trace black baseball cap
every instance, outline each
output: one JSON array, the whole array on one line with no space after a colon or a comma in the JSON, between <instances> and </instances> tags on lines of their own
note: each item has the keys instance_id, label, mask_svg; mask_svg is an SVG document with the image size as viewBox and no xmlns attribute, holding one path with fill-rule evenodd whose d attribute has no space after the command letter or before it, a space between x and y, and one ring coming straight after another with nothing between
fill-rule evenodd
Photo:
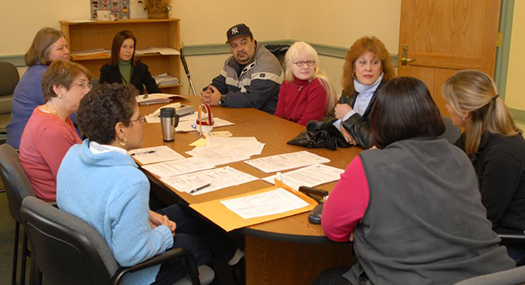
<instances>
[{"instance_id":1,"label":"black baseball cap","mask_svg":"<svg viewBox=\"0 0 525 285\"><path fill-rule=\"evenodd\" d=\"M251 33L250 28L243 23L242 23L234 26L227 30L227 39L226 43L229 43L231 39L241 36L249 36L253 38L252 31Z\"/></svg>"}]
</instances>

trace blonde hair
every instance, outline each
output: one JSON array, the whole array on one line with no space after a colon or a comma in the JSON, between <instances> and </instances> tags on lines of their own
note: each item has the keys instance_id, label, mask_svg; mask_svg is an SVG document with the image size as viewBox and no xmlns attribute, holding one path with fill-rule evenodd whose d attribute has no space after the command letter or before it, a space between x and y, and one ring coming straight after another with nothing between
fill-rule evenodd
<instances>
[{"instance_id":1,"label":"blonde hair","mask_svg":"<svg viewBox=\"0 0 525 285\"><path fill-rule=\"evenodd\" d=\"M473 70L465 70L457 73L445 81L441 89L442 95L451 107L453 111L461 117L468 113L465 123L465 150L467 154L474 154L478 152L479 147L482 135L486 132L506 136L514 136L522 133L516 126L503 101L497 93L497 88L491 77L481 71Z\"/></svg>"},{"instance_id":2,"label":"blonde hair","mask_svg":"<svg viewBox=\"0 0 525 285\"><path fill-rule=\"evenodd\" d=\"M44 27L37 32L29 49L25 55L25 61L27 66L39 65L48 65L52 62L49 57L53 44L63 37L66 38L62 32L52 28Z\"/></svg>"},{"instance_id":3,"label":"blonde hair","mask_svg":"<svg viewBox=\"0 0 525 285\"><path fill-rule=\"evenodd\" d=\"M343 76L341 82L343 89L346 94L351 95L355 93L354 85L355 73L355 61L361 56L367 52L371 52L380 59L382 68L383 75L382 82L387 82L395 77L395 71L388 51L385 46L380 40L373 36L371 37L366 36L357 40L351 47L346 56L343 68Z\"/></svg>"},{"instance_id":4,"label":"blonde hair","mask_svg":"<svg viewBox=\"0 0 525 285\"><path fill-rule=\"evenodd\" d=\"M325 72L320 69L319 57L316 51L312 46L307 43L303 42L296 42L291 45L285 56L285 80L290 82L294 80L292 69L292 64L298 59L300 51L305 51L308 56L313 58L315 62L314 67L314 72L312 76L311 80L318 78L322 85L325 89L327 94L327 108L326 113L330 112L333 108L338 99L333 82L328 76Z\"/></svg>"}]
</instances>

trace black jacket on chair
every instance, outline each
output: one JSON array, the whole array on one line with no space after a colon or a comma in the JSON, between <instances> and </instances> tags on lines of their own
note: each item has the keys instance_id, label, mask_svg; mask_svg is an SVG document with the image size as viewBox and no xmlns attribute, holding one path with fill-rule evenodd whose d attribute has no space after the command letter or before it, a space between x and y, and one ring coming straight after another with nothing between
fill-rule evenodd
<instances>
[{"instance_id":1,"label":"black jacket on chair","mask_svg":"<svg viewBox=\"0 0 525 285\"><path fill-rule=\"evenodd\" d=\"M382 83L381 83L376 90L373 95L363 115L357 113L352 116L342 123L342 125L354 139L358 146L366 149L370 148L372 143L370 127L370 114L373 107L375 103L377 94L381 87ZM343 104L348 104L353 108L357 99L358 93L356 92L351 96L343 92L338 102L338 103ZM323 122L332 122L336 120L335 115L333 110L332 112L323 118Z\"/></svg>"},{"instance_id":2,"label":"black jacket on chair","mask_svg":"<svg viewBox=\"0 0 525 285\"><path fill-rule=\"evenodd\" d=\"M131 83L139 90L140 94L144 94L144 85L146 86L148 93L160 93L160 90L155 81L152 77L147 65L139 61L135 63L132 67ZM119 70L119 67L108 64L105 64L101 69L100 79L99 83L123 83L123 80Z\"/></svg>"}]
</instances>

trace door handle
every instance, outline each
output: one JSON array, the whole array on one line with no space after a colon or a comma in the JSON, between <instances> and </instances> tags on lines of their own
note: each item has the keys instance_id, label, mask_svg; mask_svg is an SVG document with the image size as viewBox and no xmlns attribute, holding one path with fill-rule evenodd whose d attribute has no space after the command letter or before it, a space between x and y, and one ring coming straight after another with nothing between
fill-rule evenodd
<instances>
[{"instance_id":1,"label":"door handle","mask_svg":"<svg viewBox=\"0 0 525 285\"><path fill-rule=\"evenodd\" d=\"M402 57L400 60L401 60L401 63L402 65L406 65L410 62L412 62L416 60L411 58Z\"/></svg>"},{"instance_id":2,"label":"door handle","mask_svg":"<svg viewBox=\"0 0 525 285\"><path fill-rule=\"evenodd\" d=\"M401 65L405 66L410 62L416 61L414 60L416 59L408 58L408 51L409 49L408 45L402 45L401 58L400 56Z\"/></svg>"}]
</instances>

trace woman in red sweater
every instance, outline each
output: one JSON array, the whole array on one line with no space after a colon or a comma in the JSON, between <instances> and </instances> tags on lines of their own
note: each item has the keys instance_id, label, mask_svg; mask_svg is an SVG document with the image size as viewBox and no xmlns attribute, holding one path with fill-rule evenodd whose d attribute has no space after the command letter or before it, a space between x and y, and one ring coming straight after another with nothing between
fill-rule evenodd
<instances>
[{"instance_id":1,"label":"woman in red sweater","mask_svg":"<svg viewBox=\"0 0 525 285\"><path fill-rule=\"evenodd\" d=\"M333 83L329 77L324 72L319 69L319 58L317 53L313 47L304 42L296 42L291 46L286 55L285 60L286 66L285 75L285 79L280 87L279 98L275 115L282 118L298 123L305 126L310 120L320 120L333 108L336 101L336 94Z\"/></svg>"}]
</instances>

